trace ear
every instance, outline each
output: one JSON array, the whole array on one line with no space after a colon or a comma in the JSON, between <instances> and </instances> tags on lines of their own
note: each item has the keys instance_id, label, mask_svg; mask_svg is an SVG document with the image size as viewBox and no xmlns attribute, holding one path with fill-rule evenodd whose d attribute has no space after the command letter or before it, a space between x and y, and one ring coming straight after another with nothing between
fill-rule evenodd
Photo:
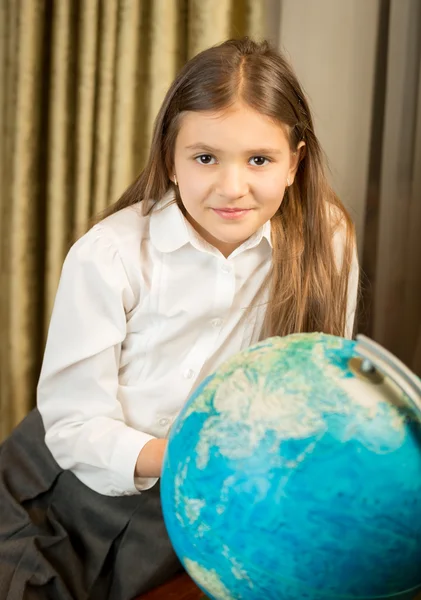
<instances>
[{"instance_id":1,"label":"ear","mask_svg":"<svg viewBox=\"0 0 421 600\"><path fill-rule=\"evenodd\" d=\"M304 158L306 151L306 146L304 141L301 141L298 145L295 152L291 152L291 157L290 168L288 172L288 179L291 186L293 182L300 162Z\"/></svg>"},{"instance_id":2,"label":"ear","mask_svg":"<svg viewBox=\"0 0 421 600\"><path fill-rule=\"evenodd\" d=\"M171 160L166 159L165 162L165 167L167 175L170 181L174 183L175 167L174 162Z\"/></svg>"}]
</instances>

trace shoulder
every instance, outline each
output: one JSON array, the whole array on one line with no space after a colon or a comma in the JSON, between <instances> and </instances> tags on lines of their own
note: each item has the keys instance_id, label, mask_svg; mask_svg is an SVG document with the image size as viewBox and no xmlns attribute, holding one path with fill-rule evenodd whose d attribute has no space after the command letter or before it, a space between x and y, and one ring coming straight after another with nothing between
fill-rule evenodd
<instances>
[{"instance_id":1,"label":"shoulder","mask_svg":"<svg viewBox=\"0 0 421 600\"><path fill-rule=\"evenodd\" d=\"M350 268L350 277L358 277L359 266L355 230L352 220L345 209L333 203L326 202L326 209L328 221L330 228L333 252L335 257L337 267L340 271L344 263L344 257Z\"/></svg>"},{"instance_id":2,"label":"shoulder","mask_svg":"<svg viewBox=\"0 0 421 600\"><path fill-rule=\"evenodd\" d=\"M137 204L121 210L107 217L96 224L77 240L70 250L68 256L77 255L81 257L95 257L100 256L109 257L119 254L123 260L131 256L136 256L135 250L138 249L143 241L149 239L149 216L142 215L142 209L141 205Z\"/></svg>"},{"instance_id":3,"label":"shoulder","mask_svg":"<svg viewBox=\"0 0 421 600\"><path fill-rule=\"evenodd\" d=\"M63 267L63 273L72 278L82 277L93 278L100 277L101 281L106 282L116 288L130 288L136 297L140 283L140 263L141 247L144 241L149 239L149 217L142 214L142 206L138 204L121 210L107 217L95 225L74 243L67 254Z\"/></svg>"},{"instance_id":4,"label":"shoulder","mask_svg":"<svg viewBox=\"0 0 421 600\"><path fill-rule=\"evenodd\" d=\"M344 249L348 244L351 246L355 246L355 232L353 222L345 208L331 202L326 202L325 207L327 223L331 233L331 237L335 253L339 252L343 253Z\"/></svg>"},{"instance_id":5,"label":"shoulder","mask_svg":"<svg viewBox=\"0 0 421 600\"><path fill-rule=\"evenodd\" d=\"M95 225L91 231L93 235L106 238L117 246L118 249L123 250L126 248L138 247L142 242L149 239L149 231L150 215L143 215L142 204L138 203L121 210L107 217Z\"/></svg>"},{"instance_id":6,"label":"shoulder","mask_svg":"<svg viewBox=\"0 0 421 600\"><path fill-rule=\"evenodd\" d=\"M75 243L70 250L65 262L70 260L85 261L102 265L122 266L126 272L129 280L138 279L141 275L142 270L141 263L146 262L150 265L154 264L155 254L151 247L159 250L159 239L168 237L179 225L181 212L172 201L171 194L167 194L155 203L153 209L145 215L143 203L137 203L113 213L96 224ZM173 205L173 210L160 210ZM165 213L165 222L162 222L162 217ZM158 237L157 230L161 230ZM153 236L155 222L155 235Z\"/></svg>"},{"instance_id":7,"label":"shoulder","mask_svg":"<svg viewBox=\"0 0 421 600\"><path fill-rule=\"evenodd\" d=\"M325 206L326 216L333 235L338 232L345 236L348 230L352 232L353 228L352 222L347 212L344 208L339 205L326 201Z\"/></svg>"}]
</instances>

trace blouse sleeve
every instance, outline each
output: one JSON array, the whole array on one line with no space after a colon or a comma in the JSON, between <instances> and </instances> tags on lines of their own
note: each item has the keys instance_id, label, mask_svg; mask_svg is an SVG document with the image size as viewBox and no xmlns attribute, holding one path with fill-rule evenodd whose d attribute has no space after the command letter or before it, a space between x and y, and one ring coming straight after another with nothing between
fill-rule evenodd
<instances>
[{"instance_id":1,"label":"blouse sleeve","mask_svg":"<svg viewBox=\"0 0 421 600\"><path fill-rule=\"evenodd\" d=\"M357 304L359 284L359 264L356 243L354 242L348 282L348 289L346 313L346 317L344 337L352 339L354 331L354 326ZM333 247L338 269L342 269L342 263L346 239L346 231L343 224L340 220L336 228L333 238Z\"/></svg>"},{"instance_id":2,"label":"blouse sleeve","mask_svg":"<svg viewBox=\"0 0 421 600\"><path fill-rule=\"evenodd\" d=\"M348 283L348 288L347 309L345 331L345 337L350 339L353 337L358 295L359 283L359 267L356 244L354 245Z\"/></svg>"},{"instance_id":3,"label":"blouse sleeve","mask_svg":"<svg viewBox=\"0 0 421 600\"><path fill-rule=\"evenodd\" d=\"M131 428L125 422L122 407L118 399L118 375L121 347L126 335L126 313L134 301L134 295L119 254L98 225L92 229L72 247L64 263L49 329L43 364L37 391L37 402L46 430L45 442L61 468L72 470L81 481L94 490L104 495L129 495L152 486L157 479L133 480L137 457L143 447L153 436Z\"/></svg>"}]
</instances>

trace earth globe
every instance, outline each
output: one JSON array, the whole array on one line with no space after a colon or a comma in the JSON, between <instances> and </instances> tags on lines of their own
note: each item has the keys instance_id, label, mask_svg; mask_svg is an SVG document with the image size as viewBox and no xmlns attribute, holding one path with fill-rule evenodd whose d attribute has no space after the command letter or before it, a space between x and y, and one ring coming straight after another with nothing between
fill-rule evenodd
<instances>
[{"instance_id":1,"label":"earth globe","mask_svg":"<svg viewBox=\"0 0 421 600\"><path fill-rule=\"evenodd\" d=\"M421 471L420 380L377 345L321 334L294 334L286 337L268 339L232 357L196 389L175 422L169 436L161 480L161 496L164 518L172 544L186 571L208 597L215 600L332 600L411 599L421 590ZM376 368L376 355L383 369Z\"/></svg>"}]
</instances>

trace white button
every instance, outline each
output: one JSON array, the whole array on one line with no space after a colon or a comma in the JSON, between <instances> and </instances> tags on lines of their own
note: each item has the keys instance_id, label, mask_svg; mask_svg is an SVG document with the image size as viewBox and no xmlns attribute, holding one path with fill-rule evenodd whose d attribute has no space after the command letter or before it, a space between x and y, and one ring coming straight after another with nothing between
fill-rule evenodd
<instances>
[{"instance_id":1,"label":"white button","mask_svg":"<svg viewBox=\"0 0 421 600\"><path fill-rule=\"evenodd\" d=\"M167 426L170 422L170 419L166 418L161 418L159 422L160 426L165 427L163 426Z\"/></svg>"},{"instance_id":2,"label":"white button","mask_svg":"<svg viewBox=\"0 0 421 600\"><path fill-rule=\"evenodd\" d=\"M230 273L231 271L231 270L230 266L226 264L222 264L221 267L222 272L226 273Z\"/></svg>"},{"instance_id":3,"label":"white button","mask_svg":"<svg viewBox=\"0 0 421 600\"><path fill-rule=\"evenodd\" d=\"M195 375L194 371L190 369L189 369L184 372L184 377L187 379L192 379Z\"/></svg>"},{"instance_id":4,"label":"white button","mask_svg":"<svg viewBox=\"0 0 421 600\"><path fill-rule=\"evenodd\" d=\"M223 320L220 318L216 318L211 321L212 327L217 328L222 326Z\"/></svg>"}]
</instances>

